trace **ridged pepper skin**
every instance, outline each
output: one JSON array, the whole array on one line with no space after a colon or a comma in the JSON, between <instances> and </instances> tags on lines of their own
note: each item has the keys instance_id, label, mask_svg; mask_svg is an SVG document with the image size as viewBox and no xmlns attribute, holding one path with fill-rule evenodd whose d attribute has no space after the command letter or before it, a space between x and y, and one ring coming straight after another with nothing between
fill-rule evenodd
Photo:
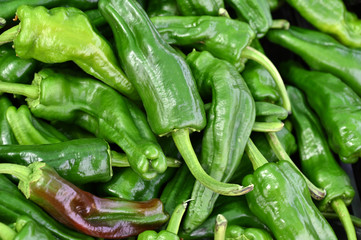
<instances>
[{"instance_id":1,"label":"ridged pepper skin","mask_svg":"<svg viewBox=\"0 0 361 240\"><path fill-rule=\"evenodd\" d=\"M0 46L0 81L9 82L27 83L31 81L36 70L38 70L40 63L33 59L22 59L16 56L14 49L12 48L10 44Z\"/></svg>"},{"instance_id":2,"label":"ridged pepper skin","mask_svg":"<svg viewBox=\"0 0 361 240\"><path fill-rule=\"evenodd\" d=\"M181 15L188 16L195 16L210 15L215 16L219 15L219 10L224 7L224 1L222 0L200 0L202 1L196 0L176 0L178 8L181 14Z\"/></svg>"},{"instance_id":3,"label":"ridged pepper skin","mask_svg":"<svg viewBox=\"0 0 361 240\"><path fill-rule=\"evenodd\" d=\"M0 221L5 223L10 224L16 221L19 217L23 216L27 216L36 221L40 225L47 229L55 236L59 239L68 240L92 240L93 238L84 234L74 231L68 228L61 224L50 216L47 213L34 203L28 199L26 199L22 193L18 189L15 184L5 177L4 175L0 174L0 217Z\"/></svg>"},{"instance_id":4,"label":"ridged pepper skin","mask_svg":"<svg viewBox=\"0 0 361 240\"><path fill-rule=\"evenodd\" d=\"M54 218L65 225L78 231L93 237L112 239L126 238L131 236L135 236L146 230L157 229L168 220L168 215L164 213L162 203L157 199L142 202L128 201L117 198L110 199L106 198L100 198L82 190L59 176L54 169L42 162L36 162L31 164L27 167L14 164L1 164L0 172L6 172L10 174L15 174L20 180L18 187L26 197L41 207Z\"/></svg>"},{"instance_id":5,"label":"ridged pepper skin","mask_svg":"<svg viewBox=\"0 0 361 240\"><path fill-rule=\"evenodd\" d=\"M198 93L191 71L183 58L169 45L164 41L155 28L143 9L132 0L102 0L98 2L101 12L111 26L114 33L121 65L130 80L138 91L147 114L148 121L154 133L160 136L169 134L179 129L187 128L191 131L199 131L203 129L206 123L204 110L202 101Z\"/></svg>"},{"instance_id":6,"label":"ridged pepper skin","mask_svg":"<svg viewBox=\"0 0 361 240\"><path fill-rule=\"evenodd\" d=\"M276 239L324 239L326 240L337 239L335 234L332 228L312 201L309 191L305 182L301 176L289 162L285 161L280 161L276 163L267 163L257 168L253 174L246 176L243 180L243 184L249 184L253 183L255 187L254 190L247 194L246 198L250 209L261 221L267 225Z\"/></svg>"},{"instance_id":7,"label":"ridged pepper skin","mask_svg":"<svg viewBox=\"0 0 361 240\"><path fill-rule=\"evenodd\" d=\"M329 0L326 2L322 1L308 0L286 0L286 2L299 12L301 16L314 26L321 31L331 35L337 39L343 44L349 47L354 48L361 48L361 22L355 13L348 11L343 1L341 0Z\"/></svg>"},{"instance_id":8,"label":"ridged pepper skin","mask_svg":"<svg viewBox=\"0 0 361 240\"><path fill-rule=\"evenodd\" d=\"M361 98L348 86L338 78L329 73L307 70L295 62L288 62L281 66L282 73L289 83L295 86L304 92L311 107L316 113L327 134L328 142L332 150L339 155L341 160L347 163L356 163L361 156L361 126L360 122L361 116Z\"/></svg>"},{"instance_id":9,"label":"ridged pepper skin","mask_svg":"<svg viewBox=\"0 0 361 240\"><path fill-rule=\"evenodd\" d=\"M108 143L102 139L96 138L91 138L89 139L80 139L52 144L26 145L20 145L12 146L8 145L0 146L0 162L19 164L26 166L33 162L41 161L45 162L52 167L63 177L74 184L83 184L91 182L103 182L111 180L112 174L111 156Z\"/></svg>"},{"instance_id":10,"label":"ridged pepper skin","mask_svg":"<svg viewBox=\"0 0 361 240\"><path fill-rule=\"evenodd\" d=\"M27 216L20 216L17 220L15 224L15 228L17 232L15 238L12 240L55 240L56 238L55 236L51 235L51 233L45 228L34 221L34 220Z\"/></svg>"},{"instance_id":11,"label":"ridged pepper skin","mask_svg":"<svg viewBox=\"0 0 361 240\"><path fill-rule=\"evenodd\" d=\"M211 106L207 118L207 125L204 130L202 142L202 148L200 162L203 168L209 175L218 180L224 182L228 182L239 165L244 151L245 146L251 133L255 118L256 113L254 100L247 86L242 77L234 66L228 62L216 58L206 51L200 52L194 51L187 56L187 61L195 77L200 94L205 102L211 102ZM219 195L196 181L192 191L191 200L185 218L182 225L184 230L190 232L200 225L210 214Z\"/></svg>"},{"instance_id":12,"label":"ridged pepper skin","mask_svg":"<svg viewBox=\"0 0 361 240\"><path fill-rule=\"evenodd\" d=\"M228 225L226 231L226 240L239 240L243 239L256 240L271 240L273 239L271 235L271 234L264 230L256 228L246 228L236 225Z\"/></svg>"},{"instance_id":13,"label":"ridged pepper skin","mask_svg":"<svg viewBox=\"0 0 361 240\"><path fill-rule=\"evenodd\" d=\"M7 122L6 113L7 109L11 106L13 106L11 102L7 96L3 94L3 95L0 96L0 145L12 145L17 144L16 138L15 137L12 131L8 121Z\"/></svg>"},{"instance_id":14,"label":"ridged pepper skin","mask_svg":"<svg viewBox=\"0 0 361 240\"><path fill-rule=\"evenodd\" d=\"M87 73L104 82L126 96L132 99L138 99L139 97L134 88L118 65L118 62L110 45L104 38L95 31L86 14L80 10L75 8L63 8L65 7L54 8L49 10L42 6L34 7L23 5L17 9L17 15L20 21L18 28L18 32L13 41L17 56L26 59L33 58L46 63L59 63L69 61L73 61Z\"/></svg>"},{"instance_id":15,"label":"ridged pepper skin","mask_svg":"<svg viewBox=\"0 0 361 240\"><path fill-rule=\"evenodd\" d=\"M238 18L243 21L247 22L257 34L257 37L260 38L265 35L272 24L272 19L270 7L267 0L224 0L236 13Z\"/></svg>"},{"instance_id":16,"label":"ridged pepper skin","mask_svg":"<svg viewBox=\"0 0 361 240\"><path fill-rule=\"evenodd\" d=\"M324 33L313 30L291 26L288 30L274 29L270 30L267 34L268 40L285 48L299 55L309 66L312 69L324 72L328 72L338 77L348 85L361 97L361 77L360 79L361 71L360 67L361 61L361 50L349 48L341 44L331 37Z\"/></svg>"},{"instance_id":17,"label":"ridged pepper skin","mask_svg":"<svg viewBox=\"0 0 361 240\"><path fill-rule=\"evenodd\" d=\"M241 71L244 67L245 59L242 59L242 50L250 44L255 37L255 33L247 23L232 19L223 17L207 16L167 16L165 17L153 17L151 19L157 30L167 43L182 46L193 47L200 51L209 51L214 56L221 59L226 60L236 66L238 71ZM232 48L232 52L228 50Z\"/></svg>"},{"instance_id":18,"label":"ridged pepper skin","mask_svg":"<svg viewBox=\"0 0 361 240\"><path fill-rule=\"evenodd\" d=\"M176 0L149 0L147 4L147 7L146 11L149 17L162 16L168 16L179 15L179 11L178 9Z\"/></svg>"}]
</instances>

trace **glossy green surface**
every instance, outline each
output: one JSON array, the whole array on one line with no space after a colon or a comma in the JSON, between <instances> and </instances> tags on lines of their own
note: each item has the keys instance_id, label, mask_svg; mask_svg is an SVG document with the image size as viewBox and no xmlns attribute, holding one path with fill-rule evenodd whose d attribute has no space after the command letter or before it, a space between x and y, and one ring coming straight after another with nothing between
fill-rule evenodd
<instances>
[{"instance_id":1,"label":"glossy green surface","mask_svg":"<svg viewBox=\"0 0 361 240\"><path fill-rule=\"evenodd\" d=\"M327 34L312 30L296 27L290 27L290 30L273 29L268 32L267 38L272 42L286 48L300 56L309 66L312 69L324 72L328 72L338 77L347 84L361 97L361 71L360 67L361 61L361 50L349 48L341 44Z\"/></svg>"},{"instance_id":2,"label":"glossy green surface","mask_svg":"<svg viewBox=\"0 0 361 240\"><path fill-rule=\"evenodd\" d=\"M251 133L255 118L255 104L252 96L247 86L235 67L226 61L215 58L208 51L200 52L194 51L187 56L187 62L190 66L195 77L200 94L204 101L212 101L211 106L207 114L207 126L203 132L202 149L200 162L204 170L212 177L222 182L228 182L240 163L245 146ZM204 222L211 212L218 195L201 184L197 180L192 191L191 200L183 224L184 230L190 232Z\"/></svg>"},{"instance_id":3,"label":"glossy green surface","mask_svg":"<svg viewBox=\"0 0 361 240\"><path fill-rule=\"evenodd\" d=\"M267 163L262 166L258 167L252 175L247 175L243 180L243 184L254 184L254 190L247 194L246 197L250 210L264 223L270 228L276 239L324 239L326 240L337 239L333 230L321 213L314 204L306 184L302 177L289 162L284 161L280 161L276 163Z\"/></svg>"},{"instance_id":4,"label":"glossy green surface","mask_svg":"<svg viewBox=\"0 0 361 240\"><path fill-rule=\"evenodd\" d=\"M297 87L304 92L310 106L316 113L319 118L321 123L327 134L328 142L332 150L339 155L341 160L347 163L352 163L357 162L361 155L361 98L348 86L338 78L329 73L314 71L310 71L303 68L299 65L293 62L289 62L282 66L281 70L288 82Z\"/></svg>"},{"instance_id":5,"label":"glossy green surface","mask_svg":"<svg viewBox=\"0 0 361 240\"><path fill-rule=\"evenodd\" d=\"M188 16L195 16L210 15L215 16L219 15L219 10L224 7L224 1L222 0L201 0L203 1L195 0L176 0L181 15Z\"/></svg>"},{"instance_id":6,"label":"glossy green surface","mask_svg":"<svg viewBox=\"0 0 361 240\"><path fill-rule=\"evenodd\" d=\"M255 38L255 34L251 27L247 23L223 17L207 16L168 16L164 17L153 17L151 19L161 36L170 44L190 47L202 51L204 50L209 52L216 57L228 61L237 67L237 70L240 71L244 68L244 64L246 60L242 58L242 52L251 42ZM232 48L232 52L228 50Z\"/></svg>"},{"instance_id":7,"label":"glossy green surface","mask_svg":"<svg viewBox=\"0 0 361 240\"><path fill-rule=\"evenodd\" d=\"M149 17L162 16L166 16L179 15L179 13L176 0L149 0L148 2L146 11Z\"/></svg>"},{"instance_id":8,"label":"glossy green surface","mask_svg":"<svg viewBox=\"0 0 361 240\"><path fill-rule=\"evenodd\" d=\"M12 240L55 240L56 238L45 228L34 221L34 220L27 216L20 216L17 220L15 224L15 227L17 231L17 233L14 239Z\"/></svg>"},{"instance_id":9,"label":"glossy green surface","mask_svg":"<svg viewBox=\"0 0 361 240\"><path fill-rule=\"evenodd\" d=\"M234 225L229 225L231 226L227 226L226 233L226 240L240 240L244 239L251 240L271 240L273 239L271 235L271 234L264 230L256 228L245 228L240 226Z\"/></svg>"},{"instance_id":10,"label":"glossy green surface","mask_svg":"<svg viewBox=\"0 0 361 240\"><path fill-rule=\"evenodd\" d=\"M16 138L15 137L7 120L6 116L6 112L9 107L13 105L7 96L3 94L3 95L0 96L0 144L3 145L8 145L17 144Z\"/></svg>"},{"instance_id":11,"label":"glossy green surface","mask_svg":"<svg viewBox=\"0 0 361 240\"><path fill-rule=\"evenodd\" d=\"M46 63L59 63L69 61L73 61L87 73L99 79L128 97L134 99L138 98L136 91L119 67L117 60L109 43L100 35L95 31L86 14L80 10L75 8L54 8L49 10L42 6L34 7L23 5L17 9L17 15L20 20L19 27L21 27L14 40L14 47L17 55L22 58L33 58Z\"/></svg>"}]
</instances>

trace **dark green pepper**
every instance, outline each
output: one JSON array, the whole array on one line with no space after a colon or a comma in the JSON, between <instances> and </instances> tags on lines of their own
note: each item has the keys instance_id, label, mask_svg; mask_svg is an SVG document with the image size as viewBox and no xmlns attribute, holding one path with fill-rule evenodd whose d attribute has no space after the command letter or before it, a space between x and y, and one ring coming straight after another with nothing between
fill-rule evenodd
<instances>
[{"instance_id":1,"label":"dark green pepper","mask_svg":"<svg viewBox=\"0 0 361 240\"><path fill-rule=\"evenodd\" d=\"M17 144L17 143L16 139L12 131L8 121L7 122L6 113L7 109L11 106L13 106L11 102L7 96L5 95L1 95L0 98L0 145L10 145Z\"/></svg>"},{"instance_id":2,"label":"dark green pepper","mask_svg":"<svg viewBox=\"0 0 361 240\"><path fill-rule=\"evenodd\" d=\"M29 107L34 116L51 121L63 121L73 123L93 133L100 138L104 138L108 141L117 144L127 155L128 160L132 168L143 177L149 179L155 177L157 173L161 173L165 171L167 167L166 160L164 154L148 124L144 113L133 103L125 98L116 91L103 83L94 79L67 74L58 73L49 69L44 69L36 75L31 85L0 82L0 90L21 93L26 95Z\"/></svg>"},{"instance_id":3,"label":"dark green pepper","mask_svg":"<svg viewBox=\"0 0 361 240\"><path fill-rule=\"evenodd\" d=\"M145 230L156 229L165 223L168 219L168 215L164 213L162 203L157 199L142 202L128 201L116 198L111 199L101 198L95 196L78 188L74 185L59 176L54 169L42 162L34 162L27 167L15 164L8 164L4 163L0 164L0 173L13 174L20 180L18 187L26 197L37 204L58 221L78 231L88 235L96 237L113 239L124 238L137 235Z\"/></svg>"},{"instance_id":4,"label":"dark green pepper","mask_svg":"<svg viewBox=\"0 0 361 240\"><path fill-rule=\"evenodd\" d=\"M343 44L350 47L355 48L361 48L361 22L355 13L348 11L343 1L341 0L329 0L326 2L322 1L304 0L285 0L289 4L301 14L301 16L314 26L321 31L331 35L337 39Z\"/></svg>"},{"instance_id":5,"label":"dark green pepper","mask_svg":"<svg viewBox=\"0 0 361 240\"><path fill-rule=\"evenodd\" d=\"M194 51L188 55L186 60L191 69L195 79L201 96L204 101L212 101L211 105L207 115L207 125L203 132L202 149L200 163L207 173L214 178L222 182L228 182L239 165L243 154L245 145L251 133L254 122L256 113L254 100L247 86L242 77L234 66L226 61L215 58L210 53L205 51L201 52ZM205 221L213 209L215 202L219 195L202 185L200 182L196 181L194 185L189 206L183 224L183 229L189 232L193 230ZM244 187L244 194L252 190L253 186L249 185Z\"/></svg>"},{"instance_id":6,"label":"dark green pepper","mask_svg":"<svg viewBox=\"0 0 361 240\"><path fill-rule=\"evenodd\" d=\"M256 240L271 240L273 239L271 235L271 234L264 230L256 228L246 228L236 225L229 225L231 226L227 226L226 233L226 240L239 240L243 239Z\"/></svg>"},{"instance_id":7,"label":"dark green pepper","mask_svg":"<svg viewBox=\"0 0 361 240\"><path fill-rule=\"evenodd\" d=\"M149 17L162 16L166 16L179 15L179 11L178 9L176 0L160 0L162 1L156 0L149 0L148 2L147 9L147 13Z\"/></svg>"},{"instance_id":8,"label":"dark green pepper","mask_svg":"<svg viewBox=\"0 0 361 240\"><path fill-rule=\"evenodd\" d=\"M361 98L348 86L338 78L329 73L314 71L310 71L305 69L295 62L287 62L281 68L282 72L289 83L293 84L304 92L311 107L319 117L320 121L326 132L328 137L328 142L332 150L339 155L341 160L347 163L356 163L361 156L361 126L360 122L361 116Z\"/></svg>"},{"instance_id":9,"label":"dark green pepper","mask_svg":"<svg viewBox=\"0 0 361 240\"><path fill-rule=\"evenodd\" d=\"M134 99L139 98L134 88L118 65L117 60L109 43L100 35L95 31L86 14L80 10L75 8L66 8L62 7L54 8L49 10L42 6L34 7L23 5L17 9L17 15L20 20L20 24L4 32L0 37L0 44L6 42L13 41L17 56L27 59L32 58L45 63L59 63L69 61L73 61L87 73L106 83L128 97Z\"/></svg>"},{"instance_id":10,"label":"dark green pepper","mask_svg":"<svg viewBox=\"0 0 361 240\"><path fill-rule=\"evenodd\" d=\"M276 239L337 239L333 230L321 213L313 203L305 181L298 171L287 161L280 161L276 163L269 163L261 154L250 139L246 147L246 152L250 159L255 170L253 174L247 175L243 180L244 185L253 183L255 187L253 191L245 195L250 209L258 218L270 228Z\"/></svg>"},{"instance_id":11,"label":"dark green pepper","mask_svg":"<svg viewBox=\"0 0 361 240\"><path fill-rule=\"evenodd\" d=\"M281 77L273 64L264 54L249 46L255 37L255 34L251 27L246 23L236 20L224 17L204 16L166 16L162 17L154 17L151 19L161 36L170 44L195 48L202 51L209 51L213 56L227 61L236 66L238 71L242 71L244 67L244 63L249 59L253 60L260 64L267 69L275 81L282 99L283 106L287 111L291 111L288 97Z\"/></svg>"},{"instance_id":12,"label":"dark green pepper","mask_svg":"<svg viewBox=\"0 0 361 240\"><path fill-rule=\"evenodd\" d=\"M154 133L160 136L171 135L179 151L190 170L197 180L212 190L221 194L234 195L242 194L243 188L238 185L220 182L208 175L200 165L192 147L189 134L194 131L200 131L206 126L205 110L190 69L182 56L161 37L144 10L133 0L99 0L99 7L103 15L111 26L113 31L122 67L138 91L147 114L148 121Z\"/></svg>"},{"instance_id":13,"label":"dark green pepper","mask_svg":"<svg viewBox=\"0 0 361 240\"><path fill-rule=\"evenodd\" d=\"M306 100L301 91L294 87L288 86L287 89L291 101L293 112L291 118L295 129L298 142L298 146L300 159L303 173L313 182L317 185L325 189L327 193L324 199L316 203L318 207L322 212L335 210L334 211L339 214L340 219L343 224L349 239L356 239L355 229L352 223L347 207L351 202L355 194L355 192L351 184L350 179L346 172L341 168L334 158L323 132L321 125L315 114L311 110L307 104Z\"/></svg>"},{"instance_id":14,"label":"dark green pepper","mask_svg":"<svg viewBox=\"0 0 361 240\"><path fill-rule=\"evenodd\" d=\"M361 63L361 49L351 49L341 44L331 37L326 34L313 30L296 27L291 27L287 30L282 30L278 29L270 30L267 35L267 38L272 42L280 45L299 55L312 69L324 72L328 72L338 77L347 84L361 97L361 71L360 67Z\"/></svg>"},{"instance_id":15,"label":"dark green pepper","mask_svg":"<svg viewBox=\"0 0 361 240\"><path fill-rule=\"evenodd\" d=\"M223 0L201 0L203 1L195 0L176 0L178 8L181 14L181 15L188 16L194 16L211 15L215 16L219 15L219 11L222 7L224 10L224 4Z\"/></svg>"}]
</instances>

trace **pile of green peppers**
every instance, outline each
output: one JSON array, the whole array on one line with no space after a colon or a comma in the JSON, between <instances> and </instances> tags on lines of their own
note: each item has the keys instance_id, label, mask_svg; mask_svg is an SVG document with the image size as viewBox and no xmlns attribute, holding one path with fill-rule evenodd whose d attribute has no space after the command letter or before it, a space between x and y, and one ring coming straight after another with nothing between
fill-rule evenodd
<instances>
[{"instance_id":1,"label":"pile of green peppers","mask_svg":"<svg viewBox=\"0 0 361 240\"><path fill-rule=\"evenodd\" d=\"M0 240L78 239L179 240L197 239L232 240L248 239L267 240L342 239L355 240L361 238L361 204L360 200L361 176L355 169L360 169L361 147L361 12L353 11L361 6L357 1L271 0L36 0L5 0L0 2Z\"/></svg>"}]
</instances>

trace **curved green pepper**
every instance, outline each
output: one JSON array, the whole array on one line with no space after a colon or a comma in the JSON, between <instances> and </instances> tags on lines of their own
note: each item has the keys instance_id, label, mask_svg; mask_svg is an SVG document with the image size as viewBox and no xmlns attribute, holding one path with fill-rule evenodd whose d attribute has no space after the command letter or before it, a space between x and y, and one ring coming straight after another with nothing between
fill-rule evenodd
<instances>
[{"instance_id":1,"label":"curved green pepper","mask_svg":"<svg viewBox=\"0 0 361 240\"><path fill-rule=\"evenodd\" d=\"M341 43L347 46L354 48L361 48L361 21L355 13L348 11L343 1L341 0L329 0L326 2L322 1L304 0L286 0L286 2L299 12L301 16L318 29L337 38Z\"/></svg>"},{"instance_id":2,"label":"curved green pepper","mask_svg":"<svg viewBox=\"0 0 361 240\"><path fill-rule=\"evenodd\" d=\"M300 56L312 69L324 72L328 72L340 78L356 92L361 97L361 77L360 79L361 71L360 67L361 61L361 49L351 49L341 44L331 37L326 34L313 30L296 27L291 27L287 30L275 29L270 30L267 35L268 40L274 43L286 48Z\"/></svg>"},{"instance_id":3,"label":"curved green pepper","mask_svg":"<svg viewBox=\"0 0 361 240\"><path fill-rule=\"evenodd\" d=\"M236 225L229 225L231 226L227 226L226 233L226 240L239 240L243 239L256 240L271 240L273 239L271 235L271 234L264 230L256 228L246 228Z\"/></svg>"},{"instance_id":4,"label":"curved green pepper","mask_svg":"<svg viewBox=\"0 0 361 240\"><path fill-rule=\"evenodd\" d=\"M62 7L54 8L49 10L42 6L32 7L25 5L21 5L17 10L17 15L20 20L19 25L8 30L0 36L0 44L6 42L13 41L16 54L21 58L33 58L39 61L47 63L59 63L69 61L73 61L84 71L109 85L128 97L134 99L139 98L134 88L118 65L117 60L109 43L100 35L95 31L86 14L80 10L75 8L66 8Z\"/></svg>"},{"instance_id":5,"label":"curved green pepper","mask_svg":"<svg viewBox=\"0 0 361 240\"><path fill-rule=\"evenodd\" d=\"M254 190L245 196L247 200L249 207L256 216L270 228L276 239L337 239L333 230L322 214L313 203L305 181L298 171L287 161L280 161L276 163L268 163L250 140L246 147L246 152L252 162L253 166L255 170L253 174L247 175L243 180L244 185L253 183L255 186Z\"/></svg>"},{"instance_id":6,"label":"curved green pepper","mask_svg":"<svg viewBox=\"0 0 361 240\"><path fill-rule=\"evenodd\" d=\"M227 61L236 66L238 71L242 71L244 67L244 63L249 59L253 60L260 64L267 69L275 81L282 99L283 106L287 111L291 111L288 97L281 77L273 64L264 54L249 46L255 37L255 33L247 23L225 17L203 16L165 16L163 17L153 17L151 20L165 41L178 46L184 46L194 48L201 51L209 51L213 56Z\"/></svg>"},{"instance_id":7,"label":"curved green pepper","mask_svg":"<svg viewBox=\"0 0 361 240\"><path fill-rule=\"evenodd\" d=\"M293 112L291 118L295 129L298 142L298 146L302 170L308 178L319 186L325 189L327 193L324 199L316 203L321 212L334 210L339 216L341 221L344 225L348 239L356 239L356 234L348 211L346 207L350 204L355 194L355 192L350 182L350 179L346 172L340 167L334 158L332 153L329 148L320 123L316 116L306 103L306 100L301 91L294 87L288 86L287 88L291 101Z\"/></svg>"},{"instance_id":8,"label":"curved green pepper","mask_svg":"<svg viewBox=\"0 0 361 240\"><path fill-rule=\"evenodd\" d=\"M105 138L109 142L116 143L127 155L128 160L132 168L144 178L149 179L166 170L167 166L164 154L148 124L145 115L136 105L125 98L116 91L103 83L94 79L67 74L57 73L49 69L44 69L36 75L31 85L4 83L0 82L0 87L1 91L8 91L26 95L29 107L34 116L45 119L50 121L54 120L74 123L101 138Z\"/></svg>"},{"instance_id":9,"label":"curved green pepper","mask_svg":"<svg viewBox=\"0 0 361 240\"><path fill-rule=\"evenodd\" d=\"M13 106L11 102L7 96L5 95L1 95L0 98L0 145L10 145L17 144L17 142L13 132L12 133L11 127L8 122L6 116L6 112L9 107Z\"/></svg>"},{"instance_id":10,"label":"curved green pepper","mask_svg":"<svg viewBox=\"0 0 361 240\"><path fill-rule=\"evenodd\" d=\"M205 51L201 52L194 51L188 55L186 60L190 67L195 78L201 96L205 101L212 101L207 118L207 125L203 132L202 149L200 162L207 173L214 178L223 182L228 182L239 165L243 154L245 145L251 133L254 122L256 113L254 100L247 86L242 77L233 65L226 61L215 58L210 53ZM200 182L196 181L194 185L189 206L183 224L184 231L192 231L202 223L210 214L219 195L211 190L204 187ZM253 186L249 185L244 188L244 194L252 190Z\"/></svg>"},{"instance_id":11,"label":"curved green pepper","mask_svg":"<svg viewBox=\"0 0 361 240\"><path fill-rule=\"evenodd\" d=\"M281 66L281 70L288 82L296 86L304 92L311 107L315 111L319 118L322 125L327 133L328 138L328 142L332 150L339 155L341 160L347 163L356 163L361 156L361 126L360 122L361 116L361 98L348 86L338 78L329 73L314 71L310 71L305 69L295 62L289 62Z\"/></svg>"},{"instance_id":12,"label":"curved green pepper","mask_svg":"<svg viewBox=\"0 0 361 240\"><path fill-rule=\"evenodd\" d=\"M181 14L181 15L188 16L192 16L211 15L215 16L219 15L219 11L221 8L224 9L224 4L223 0L204 0L200 1L196 0L176 0L178 8Z\"/></svg>"},{"instance_id":13,"label":"curved green pepper","mask_svg":"<svg viewBox=\"0 0 361 240\"><path fill-rule=\"evenodd\" d=\"M147 6L147 13L149 17L162 16L166 16L179 15L179 11L178 9L176 0L160 0L162 1L156 0L149 0Z\"/></svg>"}]
</instances>

